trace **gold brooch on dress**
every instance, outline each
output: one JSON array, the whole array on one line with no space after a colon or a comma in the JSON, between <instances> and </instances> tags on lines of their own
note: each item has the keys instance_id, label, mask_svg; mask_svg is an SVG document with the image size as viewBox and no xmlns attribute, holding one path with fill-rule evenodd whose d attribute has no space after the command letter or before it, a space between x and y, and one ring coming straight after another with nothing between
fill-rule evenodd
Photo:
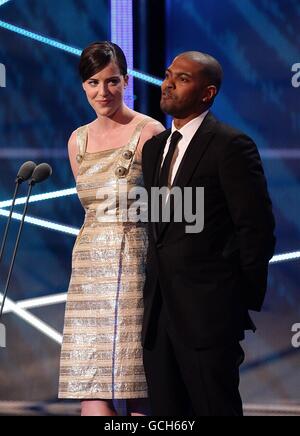
<instances>
[{"instance_id":1,"label":"gold brooch on dress","mask_svg":"<svg viewBox=\"0 0 300 436\"><path fill-rule=\"evenodd\" d=\"M120 178L121 178L125 177L128 171L126 171L128 170L124 167L121 166L117 168L115 174Z\"/></svg>"},{"instance_id":2,"label":"gold brooch on dress","mask_svg":"<svg viewBox=\"0 0 300 436\"><path fill-rule=\"evenodd\" d=\"M133 155L132 151L128 150L124 152L123 155L124 159L129 160L131 160L133 156Z\"/></svg>"},{"instance_id":3,"label":"gold brooch on dress","mask_svg":"<svg viewBox=\"0 0 300 436\"><path fill-rule=\"evenodd\" d=\"M81 154L77 154L76 159L77 163L80 164L81 164L83 160L83 156Z\"/></svg>"}]
</instances>

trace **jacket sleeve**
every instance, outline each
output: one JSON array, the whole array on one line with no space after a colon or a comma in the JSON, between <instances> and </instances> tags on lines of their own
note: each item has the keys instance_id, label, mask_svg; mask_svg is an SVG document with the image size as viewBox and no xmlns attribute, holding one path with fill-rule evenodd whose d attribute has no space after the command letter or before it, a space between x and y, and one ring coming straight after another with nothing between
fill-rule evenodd
<instances>
[{"instance_id":1,"label":"jacket sleeve","mask_svg":"<svg viewBox=\"0 0 300 436\"><path fill-rule=\"evenodd\" d=\"M260 156L256 146L252 140L245 135L240 134L221 146L218 164L221 186L225 195L229 211L234 225L241 266L243 291L248 309L260 311L265 297L267 286L268 264L274 253L275 245L275 238L274 234L275 224L270 198Z\"/></svg>"}]
</instances>

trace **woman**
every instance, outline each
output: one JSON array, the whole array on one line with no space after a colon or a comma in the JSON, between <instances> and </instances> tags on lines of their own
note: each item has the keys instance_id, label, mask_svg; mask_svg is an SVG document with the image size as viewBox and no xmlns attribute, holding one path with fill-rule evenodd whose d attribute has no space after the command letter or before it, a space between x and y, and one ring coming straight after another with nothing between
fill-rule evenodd
<instances>
[{"instance_id":1,"label":"woman","mask_svg":"<svg viewBox=\"0 0 300 436\"><path fill-rule=\"evenodd\" d=\"M141 330L143 311L142 292L144 283L147 237L145 224L123 220L131 205L120 201L120 196L110 205L108 214L103 212L107 206L107 199L104 194L107 190L116 193L138 187L143 187L141 167L141 152L144 142L165 129L160 123L128 108L124 102L124 92L128 83L127 64L124 54L118 46L109 42L93 43L83 51L79 67L85 93L98 118L90 124L80 128L72 134L69 143L69 153L71 165L77 184L78 195L86 212L85 221L76 242L73 253L73 266L65 317L64 339L62 348L59 397L65 399L78 399L82 401L82 416L116 416L114 400L127 400L127 411L133 416L145 415L147 408L147 388L142 361Z\"/></svg>"}]
</instances>

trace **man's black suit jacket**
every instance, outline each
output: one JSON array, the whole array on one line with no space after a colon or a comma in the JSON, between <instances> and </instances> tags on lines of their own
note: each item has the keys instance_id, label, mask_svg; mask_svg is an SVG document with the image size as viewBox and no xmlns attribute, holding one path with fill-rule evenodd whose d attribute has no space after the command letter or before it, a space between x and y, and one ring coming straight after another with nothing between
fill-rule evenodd
<instances>
[{"instance_id":1,"label":"man's black suit jacket","mask_svg":"<svg viewBox=\"0 0 300 436\"><path fill-rule=\"evenodd\" d=\"M192 140L182 162L173 185L181 188L188 187L204 187L204 230L197 234L186 234L187 222L175 222L171 214L171 222L159 225L149 222L149 245L144 293L143 345L147 346L147 339L151 337L153 326L151 320L155 317L157 292L161 292L172 328L187 345L194 348L205 348L243 339L245 330L252 326L248 310L260 311L264 300L267 284L268 263L274 252L275 243L274 230L275 225L272 210L272 206L260 157L256 146L252 140L242 133L218 121L210 112ZM143 147L143 170L145 186L149 197L149 215L151 218L151 188L159 185L158 181L165 145L171 132L168 130L149 140Z\"/></svg>"}]
</instances>

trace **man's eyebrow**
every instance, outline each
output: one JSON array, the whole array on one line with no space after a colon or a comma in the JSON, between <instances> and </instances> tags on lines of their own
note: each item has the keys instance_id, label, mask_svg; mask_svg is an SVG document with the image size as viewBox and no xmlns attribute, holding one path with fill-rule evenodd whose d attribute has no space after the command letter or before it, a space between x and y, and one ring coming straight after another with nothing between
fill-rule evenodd
<instances>
[{"instance_id":1,"label":"man's eyebrow","mask_svg":"<svg viewBox=\"0 0 300 436\"><path fill-rule=\"evenodd\" d=\"M184 76L192 77L192 73L186 72L178 72L180 73L176 73L176 75L181 76L185 75Z\"/></svg>"},{"instance_id":2,"label":"man's eyebrow","mask_svg":"<svg viewBox=\"0 0 300 436\"><path fill-rule=\"evenodd\" d=\"M166 73L170 73L176 76L186 76L191 77L193 76L192 73L186 72L172 72L169 68L168 70L167 68Z\"/></svg>"}]
</instances>

